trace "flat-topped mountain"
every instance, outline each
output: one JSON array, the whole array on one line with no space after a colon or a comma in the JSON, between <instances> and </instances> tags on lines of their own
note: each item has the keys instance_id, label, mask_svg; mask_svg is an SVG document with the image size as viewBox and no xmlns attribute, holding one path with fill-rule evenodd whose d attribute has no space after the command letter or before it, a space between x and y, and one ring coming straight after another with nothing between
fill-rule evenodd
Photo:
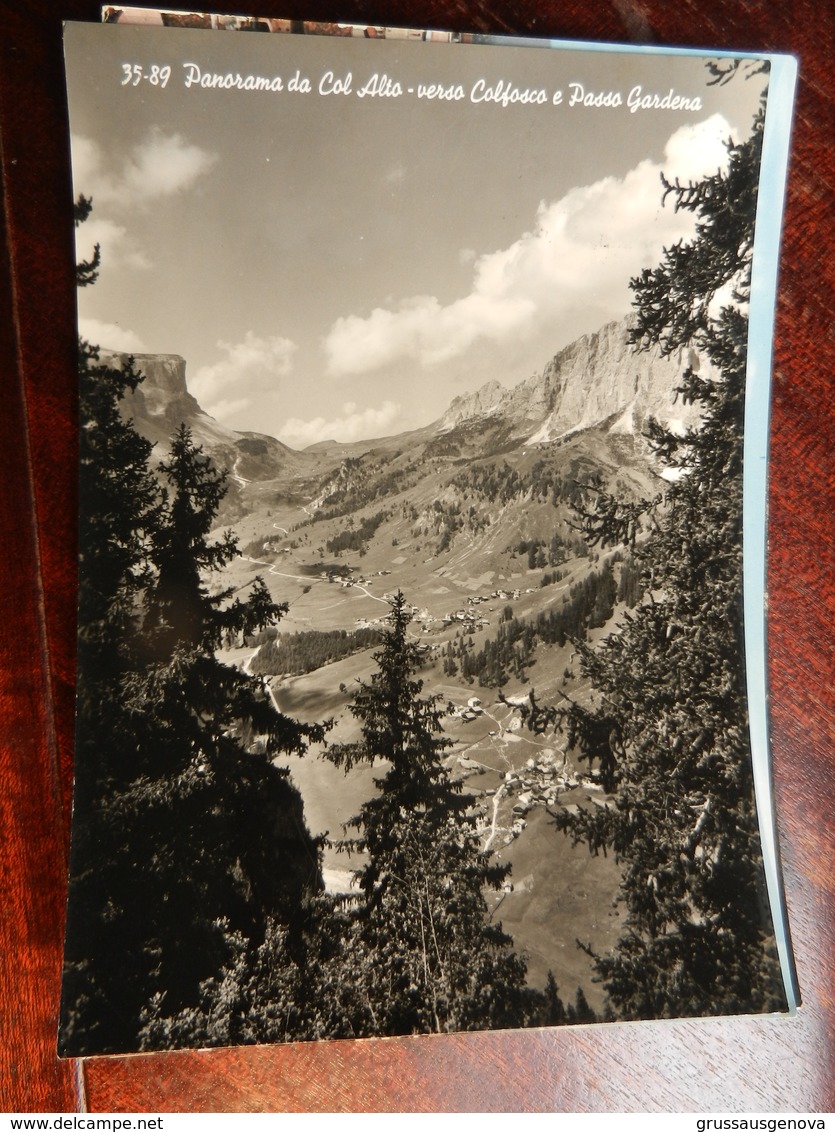
<instances>
[{"instance_id":1,"label":"flat-topped mountain","mask_svg":"<svg viewBox=\"0 0 835 1132\"><path fill-rule=\"evenodd\" d=\"M271 480L285 472L298 472L300 463L308 463L303 456L271 436L249 432L237 432L222 424L205 412L187 387L185 358L174 354L133 354L136 367L145 377L134 392L128 392L123 401L123 412L134 420L138 431L157 446L157 455L164 457L174 431L183 423L189 427L196 443L201 444L220 466L228 468L231 477L239 483L255 480ZM121 369L129 355L123 353L101 351L102 362Z\"/></svg>"}]
</instances>

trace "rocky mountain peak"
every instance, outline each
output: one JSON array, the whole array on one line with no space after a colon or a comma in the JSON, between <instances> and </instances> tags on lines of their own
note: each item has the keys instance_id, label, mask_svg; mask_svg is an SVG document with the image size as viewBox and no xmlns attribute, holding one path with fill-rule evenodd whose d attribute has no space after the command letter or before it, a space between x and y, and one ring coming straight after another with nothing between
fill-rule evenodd
<instances>
[{"instance_id":1,"label":"rocky mountain peak","mask_svg":"<svg viewBox=\"0 0 835 1132\"><path fill-rule=\"evenodd\" d=\"M508 390L498 380L490 380L474 392L455 397L438 424L438 432L448 431L461 422L493 415L502 411Z\"/></svg>"}]
</instances>

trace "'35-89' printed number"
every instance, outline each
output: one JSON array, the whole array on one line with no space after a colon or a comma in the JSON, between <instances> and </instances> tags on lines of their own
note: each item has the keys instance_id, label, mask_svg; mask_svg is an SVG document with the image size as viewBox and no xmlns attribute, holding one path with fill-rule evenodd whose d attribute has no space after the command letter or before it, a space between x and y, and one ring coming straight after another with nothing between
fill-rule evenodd
<instances>
[{"instance_id":1,"label":"'35-89' printed number","mask_svg":"<svg viewBox=\"0 0 835 1132\"><path fill-rule=\"evenodd\" d=\"M171 67L167 65L163 66L153 65L147 70L141 64L122 63L123 76L121 86L130 85L135 87L144 81L153 86L159 86L163 88L167 85L171 74Z\"/></svg>"}]
</instances>

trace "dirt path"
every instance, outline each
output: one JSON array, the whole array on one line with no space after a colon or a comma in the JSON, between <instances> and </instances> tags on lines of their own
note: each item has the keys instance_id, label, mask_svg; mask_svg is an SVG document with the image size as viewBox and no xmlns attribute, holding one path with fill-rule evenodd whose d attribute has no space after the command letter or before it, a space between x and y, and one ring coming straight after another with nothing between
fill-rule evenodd
<instances>
[{"instance_id":1,"label":"dirt path","mask_svg":"<svg viewBox=\"0 0 835 1132\"><path fill-rule=\"evenodd\" d=\"M500 803L505 796L505 787L502 783L497 789L493 797L493 812L490 833L483 847L484 852L488 852L491 848L493 842L499 830L498 821L498 812Z\"/></svg>"}]
</instances>

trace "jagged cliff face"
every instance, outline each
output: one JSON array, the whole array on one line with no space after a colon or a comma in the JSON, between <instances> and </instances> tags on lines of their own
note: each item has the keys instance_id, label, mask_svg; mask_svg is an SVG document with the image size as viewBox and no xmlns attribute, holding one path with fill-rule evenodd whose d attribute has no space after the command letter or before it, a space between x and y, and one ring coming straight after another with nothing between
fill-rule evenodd
<instances>
[{"instance_id":1,"label":"jagged cliff face","mask_svg":"<svg viewBox=\"0 0 835 1132\"><path fill-rule=\"evenodd\" d=\"M674 391L687 364L699 369L700 359L692 350L665 358L656 350L637 352L628 344L628 323L612 322L593 334L582 337L559 352L540 373L508 390L493 380L472 394L456 398L439 422L438 431L448 432L468 422L505 420L519 440L530 444L551 442L581 429L606 424L613 431L641 436L646 417L653 416L672 427L692 425L699 417L694 409L674 400Z\"/></svg>"},{"instance_id":2,"label":"jagged cliff face","mask_svg":"<svg viewBox=\"0 0 835 1132\"><path fill-rule=\"evenodd\" d=\"M496 380L487 383L473 393L461 395L453 399L439 424L439 431L447 431L466 421L476 418L501 414L506 403L508 390Z\"/></svg>"}]
</instances>

